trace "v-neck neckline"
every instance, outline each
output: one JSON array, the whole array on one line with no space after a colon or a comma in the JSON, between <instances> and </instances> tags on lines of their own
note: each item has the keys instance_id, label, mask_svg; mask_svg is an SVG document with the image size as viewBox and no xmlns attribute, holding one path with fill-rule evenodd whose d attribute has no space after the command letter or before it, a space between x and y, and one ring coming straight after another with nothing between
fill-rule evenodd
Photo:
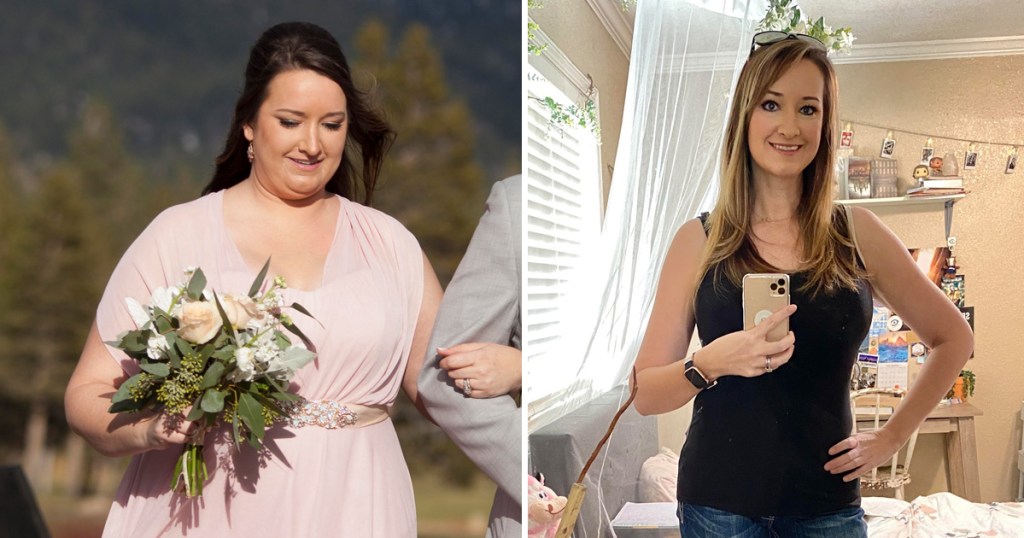
<instances>
[{"instance_id":1,"label":"v-neck neckline","mask_svg":"<svg viewBox=\"0 0 1024 538\"><path fill-rule=\"evenodd\" d=\"M323 263L321 270L319 283L314 287L310 289L297 288L289 285L286 289L300 293L309 294L318 292L323 289L327 281L327 272L331 268L332 258L339 240L341 224L345 210L345 199L339 195L334 195L338 200L338 212L333 231L334 235ZM221 190L214 193L217 198L215 202L215 212L224 235L224 241L228 244L236 263L255 278L260 270L250 267L234 239L227 225L224 207L224 196L225 190ZM267 277L274 277L269 272Z\"/></svg>"}]
</instances>

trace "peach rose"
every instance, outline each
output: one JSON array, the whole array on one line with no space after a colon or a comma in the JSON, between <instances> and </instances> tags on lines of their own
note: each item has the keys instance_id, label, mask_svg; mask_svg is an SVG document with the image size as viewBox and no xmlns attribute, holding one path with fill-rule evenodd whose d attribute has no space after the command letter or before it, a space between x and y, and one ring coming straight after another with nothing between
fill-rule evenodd
<instances>
[{"instance_id":1,"label":"peach rose","mask_svg":"<svg viewBox=\"0 0 1024 538\"><path fill-rule=\"evenodd\" d=\"M219 299L228 319L234 328L239 329L244 329L250 320L259 316L259 311L254 301L249 296L243 296L225 295Z\"/></svg>"},{"instance_id":2,"label":"peach rose","mask_svg":"<svg viewBox=\"0 0 1024 538\"><path fill-rule=\"evenodd\" d=\"M222 326L222 321L218 311L216 305L210 302L196 301L182 304L179 318L180 326L177 332L183 339L196 344L206 343L216 336Z\"/></svg>"}]
</instances>

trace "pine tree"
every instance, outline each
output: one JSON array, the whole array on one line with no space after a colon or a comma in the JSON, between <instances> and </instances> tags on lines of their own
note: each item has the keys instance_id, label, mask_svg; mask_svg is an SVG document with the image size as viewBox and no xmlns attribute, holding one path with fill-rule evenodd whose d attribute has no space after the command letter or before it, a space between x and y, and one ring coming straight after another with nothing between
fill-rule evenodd
<instances>
[{"instance_id":1,"label":"pine tree","mask_svg":"<svg viewBox=\"0 0 1024 538\"><path fill-rule=\"evenodd\" d=\"M99 267L101 273L110 274L118 258L153 216L149 196L150 189L147 185L143 169L126 148L123 134L109 106L100 100L91 97L86 102L82 110L79 123L69 137L68 165L80 179L81 188L89 210L99 218L99 232L108 240L100 254Z\"/></svg>"},{"instance_id":2,"label":"pine tree","mask_svg":"<svg viewBox=\"0 0 1024 538\"><path fill-rule=\"evenodd\" d=\"M483 209L485 182L483 170L475 158L474 129L466 105L449 92L440 55L431 43L429 31L422 25L410 25L392 54L388 31L381 23L372 21L362 27L356 38L358 59L354 64L358 73L375 87L390 121L398 136L385 166L375 205L404 223L417 236L443 284L449 280L462 256Z\"/></svg>"},{"instance_id":3,"label":"pine tree","mask_svg":"<svg viewBox=\"0 0 1024 538\"><path fill-rule=\"evenodd\" d=\"M44 175L37 191L28 198L23 223L9 233L11 256L7 259L4 285L8 290L7 309L2 328L7 344L0 359L0 370L7 372L0 380L4 392L27 403L29 412L24 441L24 462L30 477L38 472L38 462L45 449L49 416L55 411L60 415L65 387L80 354L93 317L102 283L97 272L97 258L101 248L98 224L86 201L80 180L74 170L66 166L58 166Z\"/></svg>"}]
</instances>

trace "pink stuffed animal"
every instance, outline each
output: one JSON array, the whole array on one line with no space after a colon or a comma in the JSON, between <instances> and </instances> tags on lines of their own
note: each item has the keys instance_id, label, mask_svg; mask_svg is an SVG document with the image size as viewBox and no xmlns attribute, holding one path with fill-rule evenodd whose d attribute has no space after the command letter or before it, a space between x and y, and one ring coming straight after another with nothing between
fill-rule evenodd
<instances>
[{"instance_id":1,"label":"pink stuffed animal","mask_svg":"<svg viewBox=\"0 0 1024 538\"><path fill-rule=\"evenodd\" d=\"M554 538L564 509L567 503L567 497L556 495L554 491L544 485L542 474L539 480L532 475L528 475L528 538Z\"/></svg>"}]
</instances>

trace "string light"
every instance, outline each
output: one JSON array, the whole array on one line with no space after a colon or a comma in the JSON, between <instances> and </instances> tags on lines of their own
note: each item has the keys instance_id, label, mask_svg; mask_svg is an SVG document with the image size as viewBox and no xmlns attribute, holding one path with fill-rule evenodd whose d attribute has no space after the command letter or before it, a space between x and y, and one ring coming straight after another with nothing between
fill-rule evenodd
<instances>
[{"instance_id":1,"label":"string light","mask_svg":"<svg viewBox=\"0 0 1024 538\"><path fill-rule=\"evenodd\" d=\"M928 145L932 147L932 137L942 140L956 141L970 144L975 143L988 146L995 146L1012 147L1024 145L1024 142L1008 142L958 138L951 136L938 135L934 133L928 133L910 130L900 129L896 129L889 126L858 121L850 120L843 120L847 125L870 127L885 130L890 134L896 132L924 137L928 139Z\"/></svg>"}]
</instances>

